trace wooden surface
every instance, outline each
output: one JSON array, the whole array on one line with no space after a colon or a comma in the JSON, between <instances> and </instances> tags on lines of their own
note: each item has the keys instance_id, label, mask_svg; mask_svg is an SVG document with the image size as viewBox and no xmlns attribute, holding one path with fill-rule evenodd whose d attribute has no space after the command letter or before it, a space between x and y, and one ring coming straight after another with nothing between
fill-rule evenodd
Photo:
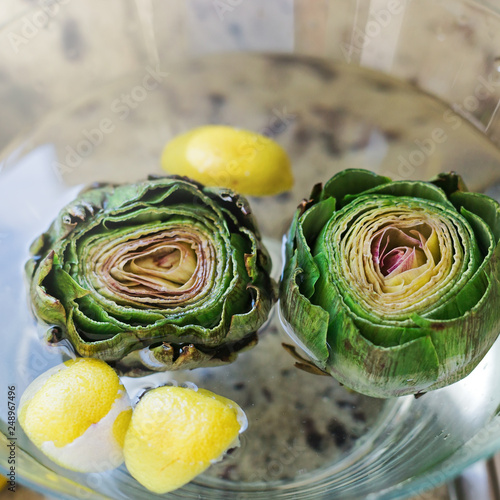
<instances>
[{"instance_id":1,"label":"wooden surface","mask_svg":"<svg viewBox=\"0 0 500 500\"><path fill-rule=\"evenodd\" d=\"M0 500L53 500L53 498L45 496L30 490L22 486L18 485L16 487L16 491L12 492L5 488L0 492Z\"/></svg>"}]
</instances>

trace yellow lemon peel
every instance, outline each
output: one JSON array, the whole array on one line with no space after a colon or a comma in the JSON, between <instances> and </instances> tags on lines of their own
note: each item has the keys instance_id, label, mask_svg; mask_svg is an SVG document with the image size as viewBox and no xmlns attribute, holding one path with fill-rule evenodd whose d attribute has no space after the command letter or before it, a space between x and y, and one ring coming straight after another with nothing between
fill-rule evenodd
<instances>
[{"instance_id":1,"label":"yellow lemon peel","mask_svg":"<svg viewBox=\"0 0 500 500\"><path fill-rule=\"evenodd\" d=\"M118 467L124 461L122 448L125 434L132 412L129 399L124 388L114 370L104 362L96 359L79 358L61 364L44 373L29 385L21 399L19 409L19 421L24 431L35 445L56 463L69 469L81 472L98 472Z\"/></svg>"},{"instance_id":2,"label":"yellow lemon peel","mask_svg":"<svg viewBox=\"0 0 500 500\"><path fill-rule=\"evenodd\" d=\"M149 391L141 398L134 411L125 439L124 450L126 466L133 477L151 491L162 494L180 488L221 458L227 449L239 444L238 435L246 429L246 418L240 407L234 402L205 390L195 390L190 388L166 386Z\"/></svg>"},{"instance_id":3,"label":"yellow lemon peel","mask_svg":"<svg viewBox=\"0 0 500 500\"><path fill-rule=\"evenodd\" d=\"M293 176L288 155L279 144L267 137L251 131L220 125L208 125L193 129L172 139L164 148L161 159L162 168L170 173L189 177L205 185L230 188L242 194L257 196L274 195L291 189L293 185Z\"/></svg>"}]
</instances>

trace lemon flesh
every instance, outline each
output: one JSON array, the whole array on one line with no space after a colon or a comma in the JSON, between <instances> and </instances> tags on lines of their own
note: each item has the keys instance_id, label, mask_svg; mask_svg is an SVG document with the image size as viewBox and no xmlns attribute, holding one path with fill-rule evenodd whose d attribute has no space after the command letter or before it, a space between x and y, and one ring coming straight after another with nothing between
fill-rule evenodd
<instances>
[{"instance_id":1,"label":"lemon flesh","mask_svg":"<svg viewBox=\"0 0 500 500\"><path fill-rule=\"evenodd\" d=\"M207 186L216 186L230 188L242 194L257 196L272 195L289 190L293 185L293 178L289 158L281 146L269 138L254 132L220 125L209 125L197 128L176 137L165 146L161 159L162 168L170 173L189 177Z\"/></svg>"},{"instance_id":2,"label":"lemon flesh","mask_svg":"<svg viewBox=\"0 0 500 500\"><path fill-rule=\"evenodd\" d=\"M194 390L189 388L165 386L147 392L141 399L135 408L125 439L124 450L126 466L133 477L151 491L161 494L177 489L190 481L213 463L219 460L227 449L238 445L238 436L246 427L246 419L242 410L236 403L205 390Z\"/></svg>"},{"instance_id":3,"label":"lemon flesh","mask_svg":"<svg viewBox=\"0 0 500 500\"><path fill-rule=\"evenodd\" d=\"M49 370L33 381L23 394L19 408L19 422L26 434L36 446L57 464L69 469L81 472L97 472L117 468L123 461L123 443L125 434L132 412L129 399L124 388L114 370L104 362L96 359L80 358L68 361Z\"/></svg>"}]
</instances>

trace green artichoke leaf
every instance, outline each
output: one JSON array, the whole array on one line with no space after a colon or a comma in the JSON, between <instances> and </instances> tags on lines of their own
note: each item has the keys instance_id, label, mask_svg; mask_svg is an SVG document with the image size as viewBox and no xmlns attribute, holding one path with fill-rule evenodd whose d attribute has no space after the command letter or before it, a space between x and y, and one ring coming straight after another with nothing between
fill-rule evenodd
<instances>
[{"instance_id":1,"label":"green artichoke leaf","mask_svg":"<svg viewBox=\"0 0 500 500\"><path fill-rule=\"evenodd\" d=\"M475 214L483 220L493 232L496 242L500 239L500 209L499 205L495 200L480 193L460 192L455 192L450 196L450 200L458 210L464 208L470 212Z\"/></svg>"},{"instance_id":2,"label":"green artichoke leaf","mask_svg":"<svg viewBox=\"0 0 500 500\"><path fill-rule=\"evenodd\" d=\"M325 368L339 381L349 388L366 395L373 397L401 396L410 393L416 393L423 387L427 387L438 378L439 370L439 360L432 339L427 331L420 337L411 339L393 347L386 347L372 343L361 333L354 320L339 300L333 310L333 320L330 326L328 340L332 354Z\"/></svg>"},{"instance_id":3,"label":"green artichoke leaf","mask_svg":"<svg viewBox=\"0 0 500 500\"><path fill-rule=\"evenodd\" d=\"M442 190L430 183L418 181L399 181L395 182L391 182L379 185L359 193L344 196L344 202L349 203L360 196L365 196L373 194L382 194L394 196L402 196L425 199L441 203L449 207L453 207L453 205L448 199Z\"/></svg>"},{"instance_id":4,"label":"green artichoke leaf","mask_svg":"<svg viewBox=\"0 0 500 500\"><path fill-rule=\"evenodd\" d=\"M382 176L370 171L361 169L347 169L338 173L325 183L324 189L321 190L320 199L335 198L340 209L346 196L358 194L368 190L391 182L390 178Z\"/></svg>"},{"instance_id":5,"label":"green artichoke leaf","mask_svg":"<svg viewBox=\"0 0 500 500\"><path fill-rule=\"evenodd\" d=\"M286 331L315 362L320 367L326 366L330 353L327 341L329 314L319 306L312 303L300 290L299 282L304 274L302 269L298 265L297 253L286 263L283 273L283 278L280 285L280 310L282 323Z\"/></svg>"},{"instance_id":6,"label":"green artichoke leaf","mask_svg":"<svg viewBox=\"0 0 500 500\"><path fill-rule=\"evenodd\" d=\"M441 172L437 176L430 180L430 184L431 183L443 190L446 196L450 197L454 193L458 191L464 192L468 191L467 187L461 176L455 172Z\"/></svg>"},{"instance_id":7,"label":"green artichoke leaf","mask_svg":"<svg viewBox=\"0 0 500 500\"><path fill-rule=\"evenodd\" d=\"M43 260L32 260L26 265L27 272L33 273L36 266L39 278L39 282L32 285L31 290L32 307L42 320L50 324L65 318L66 314L65 309L60 299L52 296L42 284L53 269L54 265L55 252L51 251Z\"/></svg>"},{"instance_id":8,"label":"green artichoke leaf","mask_svg":"<svg viewBox=\"0 0 500 500\"><path fill-rule=\"evenodd\" d=\"M146 372L212 366L232 362L240 351L255 345L258 331L266 321L277 295L276 285L270 277L271 260L263 244L247 200L227 189L207 188L186 178L171 175L128 185L99 185L82 192L75 201L63 208L46 233L40 236L31 247L32 257L26 266L34 312L39 319L59 329L58 339L68 339L78 355L99 358L113 363L121 373L142 374Z\"/></svg>"},{"instance_id":9,"label":"green artichoke leaf","mask_svg":"<svg viewBox=\"0 0 500 500\"><path fill-rule=\"evenodd\" d=\"M298 258L302 264L305 273L309 279L301 282L301 289L303 294L309 298L314 293L314 286L319 276L319 271L309 250L310 246L314 244L315 238L321 228L328 220L335 209L335 201L332 197L316 204L301 217L300 224L297 229L296 245L298 254Z\"/></svg>"},{"instance_id":10,"label":"green artichoke leaf","mask_svg":"<svg viewBox=\"0 0 500 500\"><path fill-rule=\"evenodd\" d=\"M327 182L320 194L298 209L286 239L285 262L280 289L280 310L284 326L320 370L328 372L346 386L373 397L393 397L436 389L455 382L468 375L484 356L496 339L500 330L500 206L496 201L483 195L468 192L462 179L456 174L442 174L432 181L394 181L367 171L352 169L339 173Z\"/></svg>"}]
</instances>

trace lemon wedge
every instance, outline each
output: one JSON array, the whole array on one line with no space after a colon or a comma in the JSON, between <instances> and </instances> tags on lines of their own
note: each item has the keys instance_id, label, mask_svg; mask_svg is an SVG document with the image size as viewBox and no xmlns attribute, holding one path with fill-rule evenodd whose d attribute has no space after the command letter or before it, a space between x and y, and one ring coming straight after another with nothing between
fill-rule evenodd
<instances>
[{"instance_id":1,"label":"lemon wedge","mask_svg":"<svg viewBox=\"0 0 500 500\"><path fill-rule=\"evenodd\" d=\"M242 194L257 196L273 195L289 190L293 185L293 177L289 158L281 146L267 137L251 131L220 125L208 125L191 130L172 139L164 148L161 159L162 168L170 173L189 177L207 186L216 186L230 188Z\"/></svg>"},{"instance_id":2,"label":"lemon wedge","mask_svg":"<svg viewBox=\"0 0 500 500\"><path fill-rule=\"evenodd\" d=\"M30 384L23 394L19 407L19 423L29 438L42 452L59 465L72 470L82 472L99 472L116 468L123 462L123 442L132 411L127 393L113 369L100 359L77 358L56 366L41 375Z\"/></svg>"},{"instance_id":3,"label":"lemon wedge","mask_svg":"<svg viewBox=\"0 0 500 500\"><path fill-rule=\"evenodd\" d=\"M163 386L147 392L140 400L135 408L125 439L124 450L126 466L132 476L150 491L161 494L177 489L190 481L213 463L221 459L227 449L239 445L238 435L246 429L247 422L243 410L233 401L217 395L207 390L172 386Z\"/></svg>"}]
</instances>

